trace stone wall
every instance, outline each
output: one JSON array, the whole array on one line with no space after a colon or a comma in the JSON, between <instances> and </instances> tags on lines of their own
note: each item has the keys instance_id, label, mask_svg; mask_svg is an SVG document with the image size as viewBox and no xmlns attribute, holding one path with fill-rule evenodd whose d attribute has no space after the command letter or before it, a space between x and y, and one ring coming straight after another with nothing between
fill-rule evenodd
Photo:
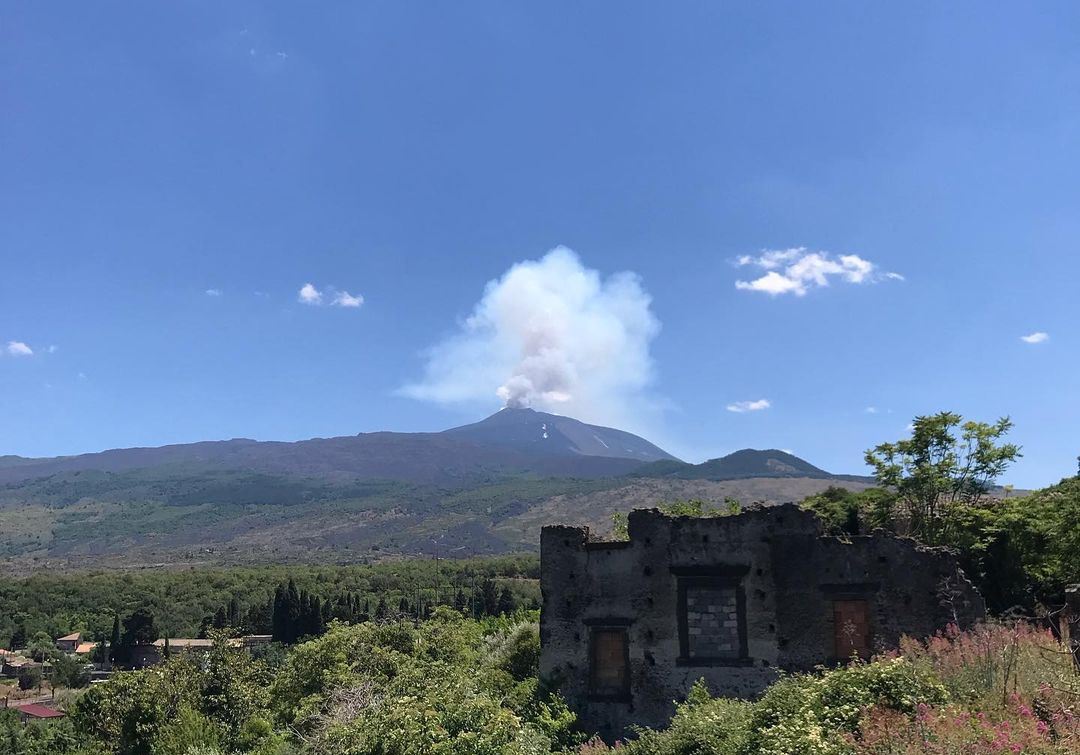
<instances>
[{"instance_id":1,"label":"stone wall","mask_svg":"<svg viewBox=\"0 0 1080 755\"><path fill-rule=\"evenodd\" d=\"M1065 627L1065 636L1073 655L1078 672L1080 672L1080 584L1070 586L1066 590Z\"/></svg>"},{"instance_id":2,"label":"stone wall","mask_svg":"<svg viewBox=\"0 0 1080 755\"><path fill-rule=\"evenodd\" d=\"M983 615L983 602L947 550L927 548L884 533L843 539L823 536L818 518L792 504L749 511L737 516L710 518L668 517L655 510L634 511L629 518L629 542L591 542L586 527L545 526L541 536L542 674L559 682L565 696L587 727L611 738L625 734L629 725L663 726L670 720L675 700L683 699L695 680L704 678L714 694L753 698L775 680L779 670L803 670L836 660L836 649L866 646L876 650L894 646L902 634L928 636L951 622L965 627ZM627 692L597 694L590 661L592 639L596 632L625 632L630 683Z\"/></svg>"}]
</instances>

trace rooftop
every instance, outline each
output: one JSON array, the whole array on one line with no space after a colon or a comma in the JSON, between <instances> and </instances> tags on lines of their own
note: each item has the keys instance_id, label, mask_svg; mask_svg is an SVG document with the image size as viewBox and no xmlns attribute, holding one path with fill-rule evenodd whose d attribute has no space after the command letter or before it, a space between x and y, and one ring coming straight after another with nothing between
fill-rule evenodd
<instances>
[{"instance_id":1,"label":"rooftop","mask_svg":"<svg viewBox=\"0 0 1080 755\"><path fill-rule=\"evenodd\" d=\"M42 719L55 718L64 717L65 713L40 704L30 704L14 708L22 715Z\"/></svg>"}]
</instances>

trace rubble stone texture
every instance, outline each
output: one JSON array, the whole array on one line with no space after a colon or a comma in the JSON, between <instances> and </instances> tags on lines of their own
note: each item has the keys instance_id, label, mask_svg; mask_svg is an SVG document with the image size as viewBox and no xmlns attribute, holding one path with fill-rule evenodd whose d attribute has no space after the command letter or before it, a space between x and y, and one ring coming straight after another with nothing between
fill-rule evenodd
<instances>
[{"instance_id":1,"label":"rubble stone texture","mask_svg":"<svg viewBox=\"0 0 1080 755\"><path fill-rule=\"evenodd\" d=\"M842 538L824 535L818 517L791 504L750 510L739 515L707 518L669 517L656 510L633 511L629 518L629 542L591 542L588 527L546 526L541 536L542 642L541 674L557 682L586 727L611 740L626 735L631 725L663 727L695 681L703 677L714 694L744 698L758 696L784 670L804 670L895 646L903 634L925 638L953 623L964 629L985 615L984 602L947 549L926 547L881 531L868 536ZM610 679L627 679L626 685L612 686ZM606 652L613 645L626 652Z\"/></svg>"}]
</instances>

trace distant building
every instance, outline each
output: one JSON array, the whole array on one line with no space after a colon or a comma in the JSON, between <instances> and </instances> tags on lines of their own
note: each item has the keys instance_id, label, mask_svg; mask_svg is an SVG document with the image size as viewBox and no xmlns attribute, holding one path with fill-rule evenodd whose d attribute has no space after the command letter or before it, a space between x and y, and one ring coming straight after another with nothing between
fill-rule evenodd
<instances>
[{"instance_id":1,"label":"distant building","mask_svg":"<svg viewBox=\"0 0 1080 755\"><path fill-rule=\"evenodd\" d=\"M166 638L160 638L151 644L132 647L129 665L135 668L143 668L159 664L164 660ZM193 653L207 653L213 648L214 640L205 638L168 638L167 642L170 654ZM271 635L250 635L227 640L230 647L249 650L253 648L269 644L272 640Z\"/></svg>"},{"instance_id":2,"label":"distant building","mask_svg":"<svg viewBox=\"0 0 1080 755\"><path fill-rule=\"evenodd\" d=\"M3 656L0 666L0 675L10 678L16 678L22 671L35 668L44 670L45 665L30 658L14 654Z\"/></svg>"},{"instance_id":3,"label":"distant building","mask_svg":"<svg viewBox=\"0 0 1080 755\"><path fill-rule=\"evenodd\" d=\"M587 528L560 526L543 527L541 539L541 674L559 683L562 692L585 726L608 739L624 736L632 725L663 726L670 720L675 700L684 699L696 680L704 678L713 695L747 698L759 695L783 670L808 671L821 664L838 663L895 646L902 635L926 637L954 622L964 628L984 616L984 602L947 549L922 547L914 541L884 533L857 537L825 537L818 517L792 504L714 518L670 517L654 509L629 514L629 541L591 542Z\"/></svg>"},{"instance_id":4,"label":"distant building","mask_svg":"<svg viewBox=\"0 0 1080 755\"><path fill-rule=\"evenodd\" d=\"M41 704L30 704L16 707L15 709L24 723L31 720L48 720L62 718L66 715L62 712Z\"/></svg>"},{"instance_id":5,"label":"distant building","mask_svg":"<svg viewBox=\"0 0 1080 755\"><path fill-rule=\"evenodd\" d=\"M80 632L75 632L56 639L55 644L58 650L67 654L74 654L81 641L82 636Z\"/></svg>"}]
</instances>

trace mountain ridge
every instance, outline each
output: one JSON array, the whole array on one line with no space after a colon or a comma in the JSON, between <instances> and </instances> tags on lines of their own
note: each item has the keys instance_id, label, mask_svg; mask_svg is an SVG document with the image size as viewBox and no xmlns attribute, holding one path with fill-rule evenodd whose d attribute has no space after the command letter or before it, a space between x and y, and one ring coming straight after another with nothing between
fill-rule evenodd
<instances>
[{"instance_id":1,"label":"mountain ridge","mask_svg":"<svg viewBox=\"0 0 1080 755\"><path fill-rule=\"evenodd\" d=\"M731 495L746 503L796 501L834 484L861 490L867 479L834 475L783 451L747 449L699 464L687 464L639 436L557 415L513 408L468 425L427 433L378 432L291 442L238 439L126 449L46 459L0 456L0 571L99 566L151 566L202 563L249 563L323 560L349 562L413 555L477 555L536 549L540 526L553 522L588 524L601 532L613 513L695 496L719 504Z\"/></svg>"}]
</instances>

